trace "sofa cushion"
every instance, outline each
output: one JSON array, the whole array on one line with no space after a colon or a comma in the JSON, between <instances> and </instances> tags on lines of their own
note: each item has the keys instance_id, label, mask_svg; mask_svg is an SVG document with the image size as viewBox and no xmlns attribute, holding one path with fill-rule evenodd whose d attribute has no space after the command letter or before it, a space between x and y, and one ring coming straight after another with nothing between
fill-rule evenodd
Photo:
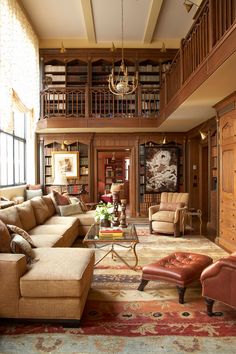
<instances>
[{"instance_id":1,"label":"sofa cushion","mask_svg":"<svg viewBox=\"0 0 236 354\"><path fill-rule=\"evenodd\" d=\"M56 211L52 198L52 194L50 194L46 196L42 196L42 198L45 202L47 204L49 215L48 213L49 217L53 216L56 212Z\"/></svg>"},{"instance_id":2,"label":"sofa cushion","mask_svg":"<svg viewBox=\"0 0 236 354\"><path fill-rule=\"evenodd\" d=\"M32 247L35 247L34 243L29 234L24 230L14 225L6 224L8 225L6 225L11 235L12 238L12 234L18 234L24 238L27 242L29 242Z\"/></svg>"},{"instance_id":3,"label":"sofa cushion","mask_svg":"<svg viewBox=\"0 0 236 354\"><path fill-rule=\"evenodd\" d=\"M9 231L4 223L0 220L0 252L3 253L10 253L11 251L10 243L11 241L11 236Z\"/></svg>"},{"instance_id":4,"label":"sofa cushion","mask_svg":"<svg viewBox=\"0 0 236 354\"><path fill-rule=\"evenodd\" d=\"M162 221L165 222L173 223L174 222L175 212L173 211L158 211L158 212L153 214L152 216L152 220L162 222Z\"/></svg>"},{"instance_id":5,"label":"sofa cushion","mask_svg":"<svg viewBox=\"0 0 236 354\"><path fill-rule=\"evenodd\" d=\"M30 264L34 262L35 256L34 252L33 251L29 242L19 234L12 234L12 238L10 246L13 253L20 254L24 254L26 257L27 264Z\"/></svg>"},{"instance_id":6,"label":"sofa cushion","mask_svg":"<svg viewBox=\"0 0 236 354\"><path fill-rule=\"evenodd\" d=\"M63 216L69 216L75 214L81 214L85 212L82 210L81 203L77 203L75 204L65 205L59 206L60 215Z\"/></svg>"},{"instance_id":7,"label":"sofa cushion","mask_svg":"<svg viewBox=\"0 0 236 354\"><path fill-rule=\"evenodd\" d=\"M26 200L29 200L35 197L41 196L43 195L42 190L43 189L35 189L33 190L28 190L24 191L26 192Z\"/></svg>"},{"instance_id":8,"label":"sofa cushion","mask_svg":"<svg viewBox=\"0 0 236 354\"><path fill-rule=\"evenodd\" d=\"M163 211L176 211L176 209L183 208L185 204L181 202L175 203L161 202L160 205L160 209L158 210Z\"/></svg>"},{"instance_id":9,"label":"sofa cushion","mask_svg":"<svg viewBox=\"0 0 236 354\"><path fill-rule=\"evenodd\" d=\"M46 203L41 197L39 197L31 199L31 204L33 208L37 225L43 224L49 217L50 216L48 207ZM36 226L35 224L34 226Z\"/></svg>"},{"instance_id":10,"label":"sofa cushion","mask_svg":"<svg viewBox=\"0 0 236 354\"><path fill-rule=\"evenodd\" d=\"M75 214L74 217L77 217L79 221L79 225L90 226L94 223L95 223L95 210L90 210L83 214Z\"/></svg>"},{"instance_id":11,"label":"sofa cushion","mask_svg":"<svg viewBox=\"0 0 236 354\"><path fill-rule=\"evenodd\" d=\"M35 251L36 257L40 259L40 261L32 265L32 268L20 278L20 288L21 296L29 298L56 298L60 297L65 298L81 297L86 287L88 282L90 282L93 271L94 263L94 250L89 249L71 248L37 248Z\"/></svg>"},{"instance_id":12,"label":"sofa cushion","mask_svg":"<svg viewBox=\"0 0 236 354\"><path fill-rule=\"evenodd\" d=\"M26 232L36 226L36 221L34 211L33 209L30 201L27 201L17 206L16 207L17 211L21 221L22 227Z\"/></svg>"},{"instance_id":13,"label":"sofa cushion","mask_svg":"<svg viewBox=\"0 0 236 354\"><path fill-rule=\"evenodd\" d=\"M22 224L20 218L18 214L18 211L16 207L14 206L4 209L1 209L0 212L0 220L2 220L5 224L9 224L18 226L18 227L22 228Z\"/></svg>"},{"instance_id":14,"label":"sofa cushion","mask_svg":"<svg viewBox=\"0 0 236 354\"><path fill-rule=\"evenodd\" d=\"M60 224L64 225L71 226L76 222L78 223L78 221L77 217L71 216L64 217L62 216L55 215L51 217L43 224L46 225L60 225Z\"/></svg>"},{"instance_id":15,"label":"sofa cushion","mask_svg":"<svg viewBox=\"0 0 236 354\"><path fill-rule=\"evenodd\" d=\"M65 195L60 194L60 193L55 190L52 190L52 199L56 210L59 215L60 211L58 206L61 205L67 205L71 204L69 197Z\"/></svg>"},{"instance_id":16,"label":"sofa cushion","mask_svg":"<svg viewBox=\"0 0 236 354\"><path fill-rule=\"evenodd\" d=\"M54 247L61 239L61 235L56 234L52 234L46 233L48 234L41 234L31 235L31 239L32 239L36 247L36 248L49 247Z\"/></svg>"}]
</instances>

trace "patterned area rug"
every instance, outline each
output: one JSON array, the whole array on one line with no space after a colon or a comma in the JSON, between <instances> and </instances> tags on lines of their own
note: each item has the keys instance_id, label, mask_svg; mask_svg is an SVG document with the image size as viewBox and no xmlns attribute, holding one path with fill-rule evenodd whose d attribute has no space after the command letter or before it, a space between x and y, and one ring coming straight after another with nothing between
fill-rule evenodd
<instances>
[{"instance_id":1,"label":"patterned area rug","mask_svg":"<svg viewBox=\"0 0 236 354\"><path fill-rule=\"evenodd\" d=\"M136 246L139 262L136 270L132 270L118 259L114 260L109 255L95 267L93 282L88 298L80 328L64 328L63 326L22 324L1 326L0 353L98 353L158 353L177 353L181 354L188 353L233 353L236 343L236 311L220 303L215 304L214 309L218 315L211 318L207 316L204 302L201 296L200 283L196 282L187 288L184 305L179 304L177 291L175 286L164 282L149 282L143 293L137 290L141 278L142 266L175 251L188 251L210 255L215 260L225 255L225 251L221 249L203 236L188 235L180 238L174 238L170 236L162 236L150 235L147 225L138 224L137 229L140 243ZM132 252L117 246L117 251L129 264L133 264L134 258ZM96 250L96 260L100 259L104 254L104 250Z\"/></svg>"}]
</instances>

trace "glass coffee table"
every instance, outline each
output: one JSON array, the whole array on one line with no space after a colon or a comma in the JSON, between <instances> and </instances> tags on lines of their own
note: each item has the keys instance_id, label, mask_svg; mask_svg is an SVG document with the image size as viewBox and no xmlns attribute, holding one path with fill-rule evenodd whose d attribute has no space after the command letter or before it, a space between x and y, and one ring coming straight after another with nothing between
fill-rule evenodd
<instances>
[{"instance_id":1,"label":"glass coffee table","mask_svg":"<svg viewBox=\"0 0 236 354\"><path fill-rule=\"evenodd\" d=\"M99 237L99 231L102 230L99 224L93 224L90 228L85 237L83 243L88 247L93 246L98 249L100 249L109 245L109 249L102 258L101 258L94 264L96 265L101 262L104 258L110 254L112 255L112 259L118 258L127 266L131 269L135 269L138 263L138 257L136 251L136 246L139 241L136 230L135 225L131 224L126 227L122 229L123 233L122 237L116 237L107 236ZM118 246L132 250L134 255L135 261L133 266L127 263L125 259L119 254L117 248L115 251L115 246Z\"/></svg>"}]
</instances>

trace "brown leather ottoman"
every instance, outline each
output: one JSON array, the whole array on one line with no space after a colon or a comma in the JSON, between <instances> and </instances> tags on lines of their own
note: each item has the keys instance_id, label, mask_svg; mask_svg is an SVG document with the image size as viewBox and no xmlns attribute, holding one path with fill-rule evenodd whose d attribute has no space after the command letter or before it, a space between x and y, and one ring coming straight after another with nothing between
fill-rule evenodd
<instances>
[{"instance_id":1,"label":"brown leather ottoman","mask_svg":"<svg viewBox=\"0 0 236 354\"><path fill-rule=\"evenodd\" d=\"M187 285L200 278L202 271L209 265L213 262L212 258L208 256L200 254L183 252L175 252L165 257L154 263L149 264L143 267L142 272L142 279L140 284L137 290L143 291L149 280L165 280L176 284L179 295L179 303L184 304L184 296Z\"/></svg>"}]
</instances>

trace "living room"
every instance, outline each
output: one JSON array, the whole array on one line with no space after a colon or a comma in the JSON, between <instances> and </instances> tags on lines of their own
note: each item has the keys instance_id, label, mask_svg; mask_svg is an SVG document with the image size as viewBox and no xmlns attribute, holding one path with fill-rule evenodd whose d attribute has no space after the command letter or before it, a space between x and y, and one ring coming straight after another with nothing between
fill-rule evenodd
<instances>
[{"instance_id":1,"label":"living room","mask_svg":"<svg viewBox=\"0 0 236 354\"><path fill-rule=\"evenodd\" d=\"M115 277L135 284L135 292L141 279L143 266L155 260L155 249L166 243L162 256L181 249L208 252L214 262L219 258L236 251L234 218L235 204L235 86L233 71L236 58L236 48L235 1L205 1L151 0L109 0L73 0L69 7L66 1L55 1L2 0L0 6L1 61L0 68L0 90L1 94L0 117L0 186L1 208L5 212L14 206L22 214L27 188L39 188L45 199L42 205L34 205L27 211L36 221L25 225L27 229L50 227L44 223L55 225L55 232L64 232L67 240L59 241L53 237L50 247L60 244L70 248L74 241L74 229L77 224L60 227L56 214L47 198L52 189L67 191L71 198L77 198L84 187L86 194L86 201L93 209L102 199L113 202L111 184L122 184L120 195L126 206L126 222L135 224L139 242L133 251L138 260L136 272L127 266L134 263L133 255L120 252L116 262L123 272ZM161 202L161 193L171 191L181 194L188 193L188 213L193 222L192 228L180 229L182 237L176 238L172 236L157 237L157 243L151 252L156 233L149 233L150 210ZM99 265L91 290L87 289L90 302L103 292L101 279L109 279L115 262L107 256ZM158 167L154 157L160 153L165 157L171 156L167 163L175 182L174 189L170 189L171 181L165 178L159 183L158 178L164 175L164 164ZM94 210L90 210L80 223L79 234L84 237L92 223ZM128 73L128 92L121 92L119 78L122 71L125 78L125 69ZM59 171L61 159L70 163L64 170L66 178L62 183ZM137 302L147 301L146 289L137 296ZM168 296L168 290L176 301L175 290L162 288L164 297ZM156 291L157 281L147 288L147 295ZM191 296L201 298L198 287L190 290ZM116 290L115 281L108 295L113 296ZM103 278L102 267L111 269ZM44 214L43 222L37 211L40 207ZM233 324L236 319L227 312L227 316ZM46 217L45 202L51 211ZM102 250L96 250L95 258L102 254ZM159 302L157 310L152 310L162 314ZM199 233L200 216L203 229ZM31 194L38 193L38 189L32 189ZM203 302L197 305L204 311ZM122 287L117 296L121 299ZM136 353L142 347L138 343ZM184 309L188 311L188 300ZM125 263L118 259L120 254ZM109 352L123 352L115 349Z\"/></svg>"}]
</instances>

